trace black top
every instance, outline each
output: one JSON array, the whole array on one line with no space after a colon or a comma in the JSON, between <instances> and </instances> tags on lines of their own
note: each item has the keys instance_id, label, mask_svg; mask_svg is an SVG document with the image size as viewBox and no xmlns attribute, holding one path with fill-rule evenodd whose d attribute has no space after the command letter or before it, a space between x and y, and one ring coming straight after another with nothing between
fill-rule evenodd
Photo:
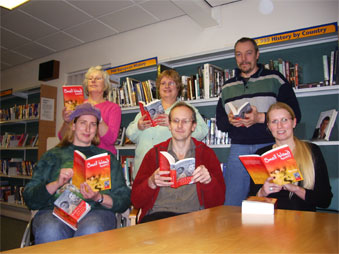
<instances>
[{"instance_id":1,"label":"black top","mask_svg":"<svg viewBox=\"0 0 339 254\"><path fill-rule=\"evenodd\" d=\"M315 173L315 182L313 190L306 189L306 193L305 200L303 200L294 194L289 199L289 191L285 190L282 190L279 192L268 195L268 197L273 198L277 198L277 208L280 209L297 210L316 211L316 207L326 208L330 205L333 195L331 191L331 187L329 181L328 173L326 164L320 149L316 144L308 143L311 147L312 156L314 165ZM263 186L254 184L253 180L251 179L250 189L249 196L255 196L259 190ZM260 155L273 148L271 145L259 149L256 153ZM302 182L298 182L299 185Z\"/></svg>"}]
</instances>

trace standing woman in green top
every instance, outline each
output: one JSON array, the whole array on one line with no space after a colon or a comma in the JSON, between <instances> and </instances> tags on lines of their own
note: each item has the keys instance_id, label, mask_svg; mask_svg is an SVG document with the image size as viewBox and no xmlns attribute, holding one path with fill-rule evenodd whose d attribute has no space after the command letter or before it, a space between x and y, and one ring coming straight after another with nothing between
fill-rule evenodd
<instances>
[{"instance_id":1,"label":"standing woman in green top","mask_svg":"<svg viewBox=\"0 0 339 254\"><path fill-rule=\"evenodd\" d=\"M155 145L168 139L171 137L171 133L168 128L169 124L168 114L173 106L179 101L178 98L180 96L182 88L181 79L177 71L171 69L163 71L158 77L156 81L156 86L159 93L163 108L165 109L165 114L158 115L156 119L157 126L153 127L152 128L151 121L145 119L145 117L138 113L133 121L127 126L126 134L129 139L136 144L133 178L135 178L145 154ZM197 126L192 135L195 139L202 140L208 133L208 128L202 117L199 113L197 109L193 107L195 109L197 116Z\"/></svg>"}]
</instances>

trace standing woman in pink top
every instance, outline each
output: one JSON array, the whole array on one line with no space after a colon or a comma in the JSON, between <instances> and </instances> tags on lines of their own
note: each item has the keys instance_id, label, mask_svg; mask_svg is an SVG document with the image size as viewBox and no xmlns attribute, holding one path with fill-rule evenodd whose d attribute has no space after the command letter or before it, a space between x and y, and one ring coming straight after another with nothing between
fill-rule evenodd
<instances>
[{"instance_id":1,"label":"standing woman in pink top","mask_svg":"<svg viewBox=\"0 0 339 254\"><path fill-rule=\"evenodd\" d=\"M101 66L90 67L85 76L83 84L85 93L89 97L84 103L90 103L101 111L101 115L102 117L99 125L99 129L100 143L98 147L109 151L116 155L117 153L114 144L117 138L119 132L121 120L121 111L120 106L116 104L107 100L106 98L108 95L110 85L109 76L107 72L103 70ZM69 126L69 116L73 112L64 108L62 114L64 122L58 134L60 140L64 135L66 131Z\"/></svg>"}]
</instances>

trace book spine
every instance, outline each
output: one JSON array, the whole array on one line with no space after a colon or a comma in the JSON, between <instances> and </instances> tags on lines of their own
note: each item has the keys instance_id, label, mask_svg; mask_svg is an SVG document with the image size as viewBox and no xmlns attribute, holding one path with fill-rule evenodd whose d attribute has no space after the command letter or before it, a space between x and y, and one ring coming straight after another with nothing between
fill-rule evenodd
<instances>
[{"instance_id":1,"label":"book spine","mask_svg":"<svg viewBox=\"0 0 339 254\"><path fill-rule=\"evenodd\" d=\"M323 55L323 65L324 77L324 81L325 85L328 85L329 79L329 74L328 61L328 57L327 55Z\"/></svg>"}]
</instances>

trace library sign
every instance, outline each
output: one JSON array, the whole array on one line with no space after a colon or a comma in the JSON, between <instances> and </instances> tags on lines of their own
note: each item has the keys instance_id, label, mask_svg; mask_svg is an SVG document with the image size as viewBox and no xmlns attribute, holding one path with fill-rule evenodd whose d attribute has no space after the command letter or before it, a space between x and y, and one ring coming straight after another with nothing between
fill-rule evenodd
<instances>
[{"instance_id":1,"label":"library sign","mask_svg":"<svg viewBox=\"0 0 339 254\"><path fill-rule=\"evenodd\" d=\"M337 30L337 24L336 22L334 23L326 24L297 30L284 32L285 33L280 33L262 37L256 38L255 37L255 42L256 40L258 46L281 42L286 41L314 36L317 36L336 32Z\"/></svg>"},{"instance_id":2,"label":"library sign","mask_svg":"<svg viewBox=\"0 0 339 254\"><path fill-rule=\"evenodd\" d=\"M109 75L121 73L134 70L151 66L156 65L157 65L157 57L152 57L154 58L151 58L127 64L114 67L105 70L107 71Z\"/></svg>"}]
</instances>

